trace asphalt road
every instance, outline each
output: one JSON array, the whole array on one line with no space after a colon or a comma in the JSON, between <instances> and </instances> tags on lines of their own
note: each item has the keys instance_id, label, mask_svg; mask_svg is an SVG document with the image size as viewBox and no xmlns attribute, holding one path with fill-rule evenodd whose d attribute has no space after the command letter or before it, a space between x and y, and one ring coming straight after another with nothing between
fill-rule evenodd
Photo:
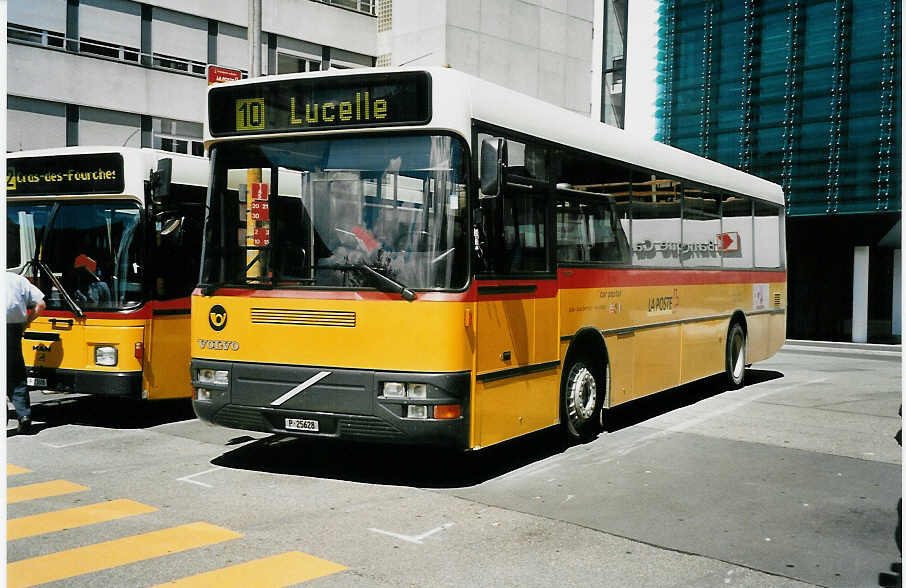
<instances>
[{"instance_id":1,"label":"asphalt road","mask_svg":"<svg viewBox=\"0 0 906 588\"><path fill-rule=\"evenodd\" d=\"M893 437L900 425L901 367L899 348L843 345L825 347L793 342L772 359L751 367L745 388L725 392L716 379L699 382L609 411L604 434L586 444L568 447L549 431L464 456L416 448L345 444L284 438L207 426L193 419L186 402L140 405L36 394L35 418L44 422L37 434L7 438L8 585L54 582L53 586L150 586L210 572L189 585L262 585L273 575L273 585L402 587L407 586L879 586L879 575L901 560L894 538L897 502L901 495L901 452Z\"/></svg>"}]
</instances>

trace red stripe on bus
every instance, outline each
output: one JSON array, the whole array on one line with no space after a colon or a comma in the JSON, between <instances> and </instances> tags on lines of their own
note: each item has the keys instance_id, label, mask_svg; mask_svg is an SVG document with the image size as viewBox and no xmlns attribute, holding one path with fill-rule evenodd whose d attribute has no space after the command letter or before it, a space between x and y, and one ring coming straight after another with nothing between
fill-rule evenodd
<instances>
[{"instance_id":1,"label":"red stripe on bus","mask_svg":"<svg viewBox=\"0 0 906 588\"><path fill-rule=\"evenodd\" d=\"M697 285L782 282L788 280L784 271L711 270L667 269L610 269L588 268L561 268L558 272L560 289L600 288L613 287Z\"/></svg>"},{"instance_id":2,"label":"red stripe on bus","mask_svg":"<svg viewBox=\"0 0 906 588\"><path fill-rule=\"evenodd\" d=\"M378 301L402 301L401 295L397 294L371 290L289 290L267 289L217 288L211 296L239 297L272 298L310 300L355 300ZM469 295L469 291L461 292L416 292L416 301L466 301ZM202 297L201 289L195 289L193 296Z\"/></svg>"},{"instance_id":3,"label":"red stripe on bus","mask_svg":"<svg viewBox=\"0 0 906 588\"><path fill-rule=\"evenodd\" d=\"M190 308L190 297L184 297L165 301L150 301L134 309L119 311L84 311L86 319L144 320L152 318L154 310L184 310L188 312ZM74 318L74 313L66 310L45 310L41 316L53 318Z\"/></svg>"},{"instance_id":4,"label":"red stripe on bus","mask_svg":"<svg viewBox=\"0 0 906 588\"><path fill-rule=\"evenodd\" d=\"M107 319L136 320L149 319L152 315L152 309L149 303L135 309L120 311L83 311L87 319ZM75 317L74 313L70 311L52 310L45 310L41 315L42 317L65 318L71 319Z\"/></svg>"},{"instance_id":5,"label":"red stripe on bus","mask_svg":"<svg viewBox=\"0 0 906 588\"><path fill-rule=\"evenodd\" d=\"M462 292L416 292L416 301L468 302L544 298L554 298L560 289L600 288L615 287L696 285L781 282L787 281L786 271L707 270L671 269L612 269L590 268L559 268L558 279L529 280L523 279L501 280L473 280L468 289ZM401 301L400 295L372 290L289 290L271 289L217 288L212 296L323 300ZM193 296L202 297L201 289L195 289ZM506 292L507 287L519 290L522 286L523 291ZM534 287L534 291L524 291L525 287ZM481 293L479 289L486 289L486 293Z\"/></svg>"}]
</instances>

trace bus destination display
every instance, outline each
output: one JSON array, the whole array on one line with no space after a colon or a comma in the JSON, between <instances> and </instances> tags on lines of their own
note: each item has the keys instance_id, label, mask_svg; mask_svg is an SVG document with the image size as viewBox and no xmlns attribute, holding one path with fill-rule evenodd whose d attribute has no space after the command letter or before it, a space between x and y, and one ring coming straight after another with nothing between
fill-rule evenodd
<instances>
[{"instance_id":1,"label":"bus destination display","mask_svg":"<svg viewBox=\"0 0 906 588\"><path fill-rule=\"evenodd\" d=\"M424 124L431 120L430 79L426 72L405 72L391 75L365 75L288 80L212 88L209 94L209 125L212 136L218 136L267 132L286 132L336 128L346 128Z\"/></svg>"},{"instance_id":2,"label":"bus destination display","mask_svg":"<svg viewBox=\"0 0 906 588\"><path fill-rule=\"evenodd\" d=\"M7 158L6 188L8 196L57 195L110 194L122 193L124 187L122 155L114 153L19 158Z\"/></svg>"}]
</instances>

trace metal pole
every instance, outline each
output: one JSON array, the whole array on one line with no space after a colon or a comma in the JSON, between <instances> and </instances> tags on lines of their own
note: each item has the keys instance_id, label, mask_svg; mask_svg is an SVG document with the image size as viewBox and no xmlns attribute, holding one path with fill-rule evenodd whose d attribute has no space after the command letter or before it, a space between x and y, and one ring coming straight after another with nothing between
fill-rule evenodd
<instances>
[{"instance_id":1,"label":"metal pole","mask_svg":"<svg viewBox=\"0 0 906 588\"><path fill-rule=\"evenodd\" d=\"M248 23L247 34L249 49L249 58L248 77L253 78L261 76L261 26L262 0L248 0ZM261 222L254 219L252 209L253 202L252 189L253 184L262 184L262 170L258 168L249 168L247 172L246 207L246 246L255 246L255 228L269 228L269 221ZM259 278L263 276L265 269L260 260L253 263L260 250L250 249L247 253L247 263L250 267L247 271L247 276L251 278Z\"/></svg>"},{"instance_id":2,"label":"metal pole","mask_svg":"<svg viewBox=\"0 0 906 588\"><path fill-rule=\"evenodd\" d=\"M261 28L262 0L249 0L248 7L248 27L249 59L248 77L252 78L261 76Z\"/></svg>"}]
</instances>

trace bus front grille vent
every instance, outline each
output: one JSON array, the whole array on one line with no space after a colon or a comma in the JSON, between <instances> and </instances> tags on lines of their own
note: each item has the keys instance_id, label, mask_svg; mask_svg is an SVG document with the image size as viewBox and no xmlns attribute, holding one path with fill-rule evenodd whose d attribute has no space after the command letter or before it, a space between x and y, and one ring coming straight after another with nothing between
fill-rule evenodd
<instances>
[{"instance_id":1,"label":"bus front grille vent","mask_svg":"<svg viewBox=\"0 0 906 588\"><path fill-rule=\"evenodd\" d=\"M349 327L353 329L356 325L356 313L352 311L308 310L275 309L270 308L251 308L251 320L252 324L290 325L297 326Z\"/></svg>"},{"instance_id":2,"label":"bus front grille vent","mask_svg":"<svg viewBox=\"0 0 906 588\"><path fill-rule=\"evenodd\" d=\"M782 293L780 292L774 292L773 295L773 306L776 307L781 307L782 303Z\"/></svg>"}]
</instances>

